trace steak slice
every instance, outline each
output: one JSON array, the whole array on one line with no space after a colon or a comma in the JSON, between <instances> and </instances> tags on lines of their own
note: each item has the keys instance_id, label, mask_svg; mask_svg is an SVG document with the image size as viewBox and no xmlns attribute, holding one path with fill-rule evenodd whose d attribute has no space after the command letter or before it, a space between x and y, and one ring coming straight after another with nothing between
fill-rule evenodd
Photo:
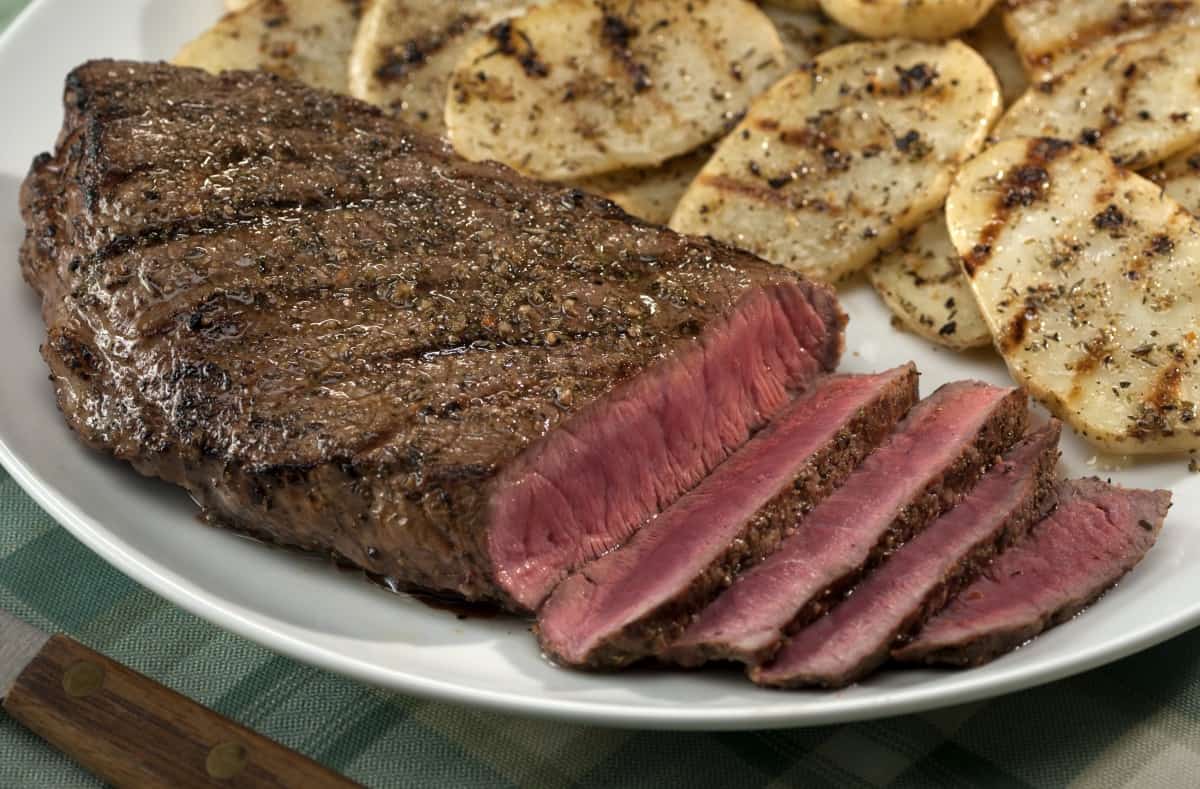
<instances>
[{"instance_id":1,"label":"steak slice","mask_svg":"<svg viewBox=\"0 0 1200 789\"><path fill-rule=\"evenodd\" d=\"M969 381L947 384L916 406L892 436L835 492L805 517L798 530L769 558L740 577L696 619L666 653L668 660L690 666L716 659L732 659L754 664L770 658L787 634L812 621L875 564L947 510L973 486L988 465L1022 436L1027 422L1027 399L1018 391Z\"/></svg>"},{"instance_id":2,"label":"steak slice","mask_svg":"<svg viewBox=\"0 0 1200 789\"><path fill-rule=\"evenodd\" d=\"M55 153L39 156L22 190L24 276L41 295L48 336L43 349L65 418L86 443L189 490L211 522L349 562L400 587L420 587L530 611L570 569L622 543L637 526L696 484L817 377L837 366L845 320L832 291L731 248L636 221L605 200L574 190L528 180L499 165L466 163L440 141L413 131L368 105L261 73L209 74L162 64L101 61L85 64L68 76L63 129Z\"/></svg>"},{"instance_id":3,"label":"steak slice","mask_svg":"<svg viewBox=\"0 0 1200 789\"><path fill-rule=\"evenodd\" d=\"M708 602L742 566L769 553L815 501L828 493L885 437L917 398L917 372L910 364L876 376L832 376L796 402L701 483L637 533L625 546L587 565L561 583L539 613L537 632L545 652L566 666L609 670L657 653L684 628L690 615Z\"/></svg>"},{"instance_id":4,"label":"steak slice","mask_svg":"<svg viewBox=\"0 0 1200 789\"><path fill-rule=\"evenodd\" d=\"M499 472L489 506L488 552L495 565L498 583L519 603L533 610L568 572L624 542L644 520L669 505L744 442L790 399L788 393L831 365L833 360L818 361L807 349L826 341L828 326L814 313L802 290L789 284L752 291L737 303L729 317L715 320L698 340L602 398L593 408L581 412Z\"/></svg>"},{"instance_id":5,"label":"steak slice","mask_svg":"<svg viewBox=\"0 0 1200 789\"><path fill-rule=\"evenodd\" d=\"M752 677L760 684L783 687L811 686L842 687L865 677L885 662L894 643L917 628L978 576L997 554L1018 540L1052 508L1061 424L1054 422L1026 437L997 463L959 504L911 540L862 581L845 601L786 641L771 663L752 669Z\"/></svg>"},{"instance_id":6,"label":"steak slice","mask_svg":"<svg viewBox=\"0 0 1200 789\"><path fill-rule=\"evenodd\" d=\"M1156 540L1171 504L1171 492L1122 489L1093 478L1062 483L1058 490L1058 508L1019 543L1001 555L977 581L967 587L947 607L924 626L913 641L892 653L899 661L976 666L1012 650L1042 632L1071 618L1102 595L1139 562Z\"/></svg>"}]
</instances>

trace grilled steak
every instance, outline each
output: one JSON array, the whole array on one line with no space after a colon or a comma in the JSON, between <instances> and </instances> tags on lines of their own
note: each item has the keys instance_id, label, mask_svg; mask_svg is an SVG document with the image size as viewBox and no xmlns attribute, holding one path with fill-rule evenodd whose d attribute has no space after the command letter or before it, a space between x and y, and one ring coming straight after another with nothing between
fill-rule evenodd
<instances>
[{"instance_id":1,"label":"grilled steak","mask_svg":"<svg viewBox=\"0 0 1200 789\"><path fill-rule=\"evenodd\" d=\"M771 656L789 631L812 621L877 562L949 508L972 487L987 466L1024 434L1027 417L1026 399L1018 390L996 388L974 381L946 385L916 406L892 436L835 492L812 511L774 554L739 578L705 610L670 649L666 657L689 666L713 659L732 659L754 664Z\"/></svg>"},{"instance_id":2,"label":"grilled steak","mask_svg":"<svg viewBox=\"0 0 1200 789\"><path fill-rule=\"evenodd\" d=\"M869 376L833 376L801 398L694 489L638 532L625 546L589 564L562 582L540 611L537 629L544 650L563 664L578 667L612 669L657 653L681 632L692 614L713 598L745 564L760 560L778 545L812 504L835 488L868 453L884 439L917 398L917 372L911 364L886 373Z\"/></svg>"},{"instance_id":3,"label":"grilled steak","mask_svg":"<svg viewBox=\"0 0 1200 789\"><path fill-rule=\"evenodd\" d=\"M886 661L893 643L919 626L976 577L998 553L1022 537L1052 507L1061 425L1055 422L1026 437L996 464L962 502L902 547L854 589L853 594L822 617L789 638L771 663L755 670L755 679L761 684L783 687L811 685L840 688L866 676Z\"/></svg>"},{"instance_id":4,"label":"grilled steak","mask_svg":"<svg viewBox=\"0 0 1200 789\"><path fill-rule=\"evenodd\" d=\"M1057 509L1023 540L1000 556L976 582L967 587L940 613L927 623L912 642L892 653L903 661L971 666L981 664L1011 650L1049 628L1066 621L1102 595L1139 562L1154 543L1170 507L1171 495L1168 491L1126 490L1092 478L1060 483Z\"/></svg>"},{"instance_id":5,"label":"grilled steak","mask_svg":"<svg viewBox=\"0 0 1200 789\"><path fill-rule=\"evenodd\" d=\"M65 418L87 443L190 491L212 522L350 562L395 584L448 592L529 611L573 568L625 541L637 526L698 482L840 357L843 318L832 292L733 249L638 222L599 197L527 180L498 165L464 163L442 142L415 132L364 104L260 73L207 74L160 64L103 61L84 64L67 78L65 123L56 150L37 159L21 194L28 235L21 254L25 277L41 295L48 334L44 349Z\"/></svg>"}]
</instances>

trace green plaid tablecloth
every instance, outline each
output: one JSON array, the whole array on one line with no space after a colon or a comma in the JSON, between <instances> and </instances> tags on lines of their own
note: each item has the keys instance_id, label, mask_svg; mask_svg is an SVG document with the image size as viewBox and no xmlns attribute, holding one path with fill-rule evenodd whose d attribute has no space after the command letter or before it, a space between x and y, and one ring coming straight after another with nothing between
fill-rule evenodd
<instances>
[{"instance_id":1,"label":"green plaid tablecloth","mask_svg":"<svg viewBox=\"0 0 1200 789\"><path fill-rule=\"evenodd\" d=\"M197 700L370 786L411 786L780 787L791 786L1200 786L1200 630L1101 670L989 702L916 716L836 727L732 734L676 734L602 729L512 717L411 698L375 689L292 661L207 624L144 589L105 564L50 519L0 471L0 605L42 627L65 632ZM95 786L97 782L35 737L0 714L0 788ZM0 0L1 30L28 0Z\"/></svg>"}]
</instances>

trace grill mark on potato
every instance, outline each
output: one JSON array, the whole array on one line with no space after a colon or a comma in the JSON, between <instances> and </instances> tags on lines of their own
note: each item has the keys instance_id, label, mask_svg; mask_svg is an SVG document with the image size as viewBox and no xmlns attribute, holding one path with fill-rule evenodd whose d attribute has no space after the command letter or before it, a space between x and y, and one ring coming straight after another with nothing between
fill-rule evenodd
<instances>
[{"instance_id":1,"label":"grill mark on potato","mask_svg":"<svg viewBox=\"0 0 1200 789\"><path fill-rule=\"evenodd\" d=\"M1176 406L1178 400L1180 385L1184 377L1184 371L1179 364L1171 364L1159 375L1147 398L1147 402L1152 405L1160 411L1168 410Z\"/></svg>"},{"instance_id":2,"label":"grill mark on potato","mask_svg":"<svg viewBox=\"0 0 1200 789\"><path fill-rule=\"evenodd\" d=\"M1049 187L1049 175L1045 168L1037 164L1026 164L1016 169L1007 176L1002 186L1000 205L1006 212L1017 207L1028 207L1044 198L1045 193Z\"/></svg>"},{"instance_id":3,"label":"grill mark on potato","mask_svg":"<svg viewBox=\"0 0 1200 789\"><path fill-rule=\"evenodd\" d=\"M1046 166L1074 147L1070 142L1048 138L1037 138L1029 141L1025 162L1007 174L1000 184L992 217L982 230L978 241L968 255L963 258L964 269L969 277L973 277L990 259L996 239L1008 224L1014 207L1027 207L1044 198L1050 187L1049 177ZM1018 336L1015 344L1019 343L1024 336L1025 328L1023 323L1019 327L1014 323L1006 337Z\"/></svg>"},{"instance_id":4,"label":"grill mark on potato","mask_svg":"<svg viewBox=\"0 0 1200 789\"><path fill-rule=\"evenodd\" d=\"M962 258L964 270L968 277L974 277L977 271L986 264L992 253L992 243L1003 227L1003 223L993 221L986 226L981 234L980 242L976 244L968 254Z\"/></svg>"},{"instance_id":5,"label":"grill mark on potato","mask_svg":"<svg viewBox=\"0 0 1200 789\"><path fill-rule=\"evenodd\" d=\"M924 91L933 86L939 77L938 69L932 68L922 62L906 68L898 65L894 67L898 80L898 90L900 96L907 96L914 92Z\"/></svg>"},{"instance_id":6,"label":"grill mark on potato","mask_svg":"<svg viewBox=\"0 0 1200 789\"><path fill-rule=\"evenodd\" d=\"M1031 295L1026 297L1023 307L1010 323L1000 341L1003 352L1008 352L1020 346L1024 341L1028 333L1029 323L1038 318L1039 314L1039 306L1035 297Z\"/></svg>"},{"instance_id":7,"label":"grill mark on potato","mask_svg":"<svg viewBox=\"0 0 1200 789\"><path fill-rule=\"evenodd\" d=\"M374 72L374 76L384 83L394 83L423 68L430 56L437 53L454 40L466 34L480 21L481 17L469 14L460 14L440 29L430 31L420 37L410 39L399 46L388 46L380 49L382 64Z\"/></svg>"},{"instance_id":8,"label":"grill mark on potato","mask_svg":"<svg viewBox=\"0 0 1200 789\"><path fill-rule=\"evenodd\" d=\"M517 30L511 20L504 20L489 29L487 35L498 44L496 49L484 54L480 60L499 54L516 59L528 77L541 78L548 76L550 72L549 66L543 62L529 37L523 31Z\"/></svg>"},{"instance_id":9,"label":"grill mark on potato","mask_svg":"<svg viewBox=\"0 0 1200 789\"><path fill-rule=\"evenodd\" d=\"M1098 230L1106 231L1111 236L1115 238L1121 237L1121 231L1127 221L1125 214L1114 204L1110 203L1105 209L1092 218L1092 224Z\"/></svg>"},{"instance_id":10,"label":"grill mark on potato","mask_svg":"<svg viewBox=\"0 0 1200 789\"><path fill-rule=\"evenodd\" d=\"M748 197L763 203L785 206L794 210L807 210L822 213L841 214L842 208L822 199L816 200L802 199L798 201L782 190L782 186L787 184L762 186L724 175L702 174L699 178L700 182L715 189Z\"/></svg>"},{"instance_id":11,"label":"grill mark on potato","mask_svg":"<svg viewBox=\"0 0 1200 789\"><path fill-rule=\"evenodd\" d=\"M1072 366L1073 374L1072 386L1067 398L1067 402L1075 402L1083 393L1083 388L1089 376L1103 364L1107 364L1111 359L1111 353L1112 343L1111 338L1106 332L1102 331L1084 344L1084 354L1073 362Z\"/></svg>"},{"instance_id":12,"label":"grill mark on potato","mask_svg":"<svg viewBox=\"0 0 1200 789\"><path fill-rule=\"evenodd\" d=\"M1137 67L1135 63L1130 63L1122 73L1123 79L1118 89L1115 105L1106 105L1103 110L1104 118L1104 125L1099 131L1100 138L1123 122L1133 84L1137 77ZM1123 162L1121 156L1114 156L1113 160L1119 164L1135 165L1138 159L1145 155L1140 151L1127 158L1128 162Z\"/></svg>"},{"instance_id":13,"label":"grill mark on potato","mask_svg":"<svg viewBox=\"0 0 1200 789\"><path fill-rule=\"evenodd\" d=\"M1186 12L1193 9L1195 4L1189 0L1164 0L1159 2L1142 3L1137 5L1127 2L1121 3L1113 16L1097 21L1091 25L1072 32L1069 39L1054 42L1042 50L1028 53L1026 60L1031 69L1052 71L1055 58L1065 50L1074 52L1086 49L1104 38L1121 35L1143 29L1165 27L1177 21ZM1008 8L1010 12L1028 4L1029 0L1009 0Z\"/></svg>"},{"instance_id":14,"label":"grill mark on potato","mask_svg":"<svg viewBox=\"0 0 1200 789\"><path fill-rule=\"evenodd\" d=\"M625 71L632 81L634 92L639 93L649 90L652 86L647 66L634 58L630 45L631 40L637 37L640 32L638 28L632 26L619 16L605 8L600 27L600 36L602 41Z\"/></svg>"},{"instance_id":15,"label":"grill mark on potato","mask_svg":"<svg viewBox=\"0 0 1200 789\"><path fill-rule=\"evenodd\" d=\"M1146 254L1150 256L1164 256L1169 255L1174 251L1175 243L1171 237L1165 234L1157 234L1151 240L1148 248Z\"/></svg>"},{"instance_id":16,"label":"grill mark on potato","mask_svg":"<svg viewBox=\"0 0 1200 789\"><path fill-rule=\"evenodd\" d=\"M792 147L803 148L812 148L819 142L827 141L828 135L822 130L807 127L803 128L784 129L779 132L778 137L779 141ZM778 128L778 124L773 122L774 128Z\"/></svg>"}]
</instances>

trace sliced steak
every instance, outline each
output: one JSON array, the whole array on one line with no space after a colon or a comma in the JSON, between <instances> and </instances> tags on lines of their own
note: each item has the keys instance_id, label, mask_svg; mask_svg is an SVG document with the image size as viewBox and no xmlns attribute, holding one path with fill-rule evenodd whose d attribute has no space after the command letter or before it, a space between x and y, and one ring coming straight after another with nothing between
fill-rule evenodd
<instances>
[{"instance_id":1,"label":"sliced steak","mask_svg":"<svg viewBox=\"0 0 1200 789\"><path fill-rule=\"evenodd\" d=\"M892 653L901 661L966 666L979 665L1014 649L1045 630L1066 621L1102 595L1139 562L1155 542L1170 507L1171 495L1168 491L1128 490L1092 478L1061 483L1056 510L1022 541L1001 555L980 577L923 627L914 640Z\"/></svg>"},{"instance_id":2,"label":"sliced steak","mask_svg":"<svg viewBox=\"0 0 1200 789\"><path fill-rule=\"evenodd\" d=\"M916 400L917 373L910 365L876 376L831 376L795 403L695 488L639 531L625 546L587 565L561 583L540 611L537 630L543 649L561 663L576 667L612 669L657 652L681 632L691 614L707 603L743 565L769 553L815 501L828 493L884 438Z\"/></svg>"},{"instance_id":3,"label":"sliced steak","mask_svg":"<svg viewBox=\"0 0 1200 789\"><path fill-rule=\"evenodd\" d=\"M22 191L24 276L41 293L48 336L42 352L51 368L61 411L85 442L189 490L212 522L347 561L398 585L443 591L528 611L569 569L622 543L637 526L697 483L840 357L844 318L831 291L733 249L638 222L601 198L523 178L502 166L459 160L444 142L419 134L365 104L260 73L209 74L167 65L104 61L80 66L67 79L65 122L56 152L38 157Z\"/></svg>"},{"instance_id":4,"label":"sliced steak","mask_svg":"<svg viewBox=\"0 0 1200 789\"><path fill-rule=\"evenodd\" d=\"M854 589L853 594L820 618L788 639L771 662L752 670L752 677L760 684L784 687L812 686L841 687L861 679L885 663L896 640L912 632L978 576L998 553L1017 541L1052 508L1061 424L1055 422L1027 436L984 476L972 491L955 507L898 550Z\"/></svg>"},{"instance_id":5,"label":"sliced steak","mask_svg":"<svg viewBox=\"0 0 1200 789\"><path fill-rule=\"evenodd\" d=\"M599 400L507 466L498 475L489 506L488 553L494 563L499 584L521 604L534 609L568 572L624 542L638 525L693 487L789 400L789 393L832 364L832 359L817 360L807 349L827 341L829 328L814 311L800 288L788 284L752 291L737 303L729 317L716 320L696 341Z\"/></svg>"},{"instance_id":6,"label":"sliced steak","mask_svg":"<svg viewBox=\"0 0 1200 789\"><path fill-rule=\"evenodd\" d=\"M1027 403L1019 390L1001 389L973 381L945 385L915 408L891 437L835 492L804 518L797 531L770 557L741 576L703 612L667 652L666 658L684 665L697 665L716 658L758 663L772 656L787 633L812 621L877 562L956 503L994 460L1020 438L1027 424Z\"/></svg>"}]
</instances>

